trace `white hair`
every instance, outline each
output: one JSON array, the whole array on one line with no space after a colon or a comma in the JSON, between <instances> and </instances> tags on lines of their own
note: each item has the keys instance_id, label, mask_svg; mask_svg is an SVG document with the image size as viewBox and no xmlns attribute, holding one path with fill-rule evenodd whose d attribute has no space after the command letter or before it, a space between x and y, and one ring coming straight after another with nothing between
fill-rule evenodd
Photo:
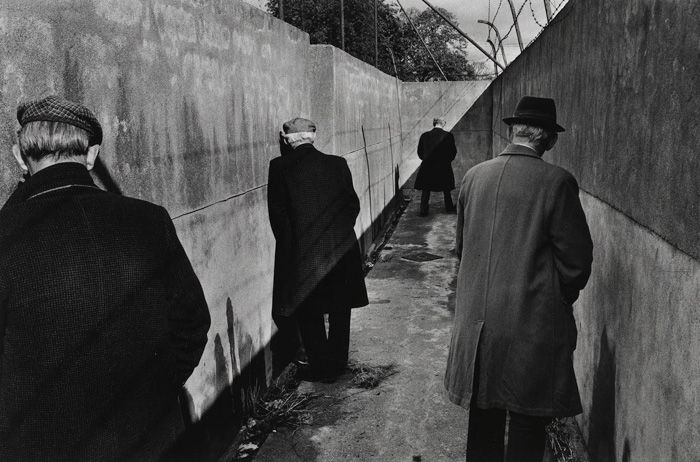
<instances>
[{"instance_id":1,"label":"white hair","mask_svg":"<svg viewBox=\"0 0 700 462\"><path fill-rule=\"evenodd\" d=\"M314 144L316 137L316 132L294 132L296 133L284 134L282 135L287 141L288 144L293 147L296 147L301 144L308 143Z\"/></svg>"},{"instance_id":2,"label":"white hair","mask_svg":"<svg viewBox=\"0 0 700 462\"><path fill-rule=\"evenodd\" d=\"M548 139L552 137L555 133L553 133L544 128L525 124L514 124L510 126L512 136L527 138L532 143L537 145L546 143Z\"/></svg>"}]
</instances>

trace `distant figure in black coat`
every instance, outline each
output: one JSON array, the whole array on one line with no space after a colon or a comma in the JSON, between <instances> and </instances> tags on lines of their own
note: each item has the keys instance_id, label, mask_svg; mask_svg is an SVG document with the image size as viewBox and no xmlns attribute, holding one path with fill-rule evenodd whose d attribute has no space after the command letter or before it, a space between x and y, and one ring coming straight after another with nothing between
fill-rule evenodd
<instances>
[{"instance_id":1,"label":"distant figure in black coat","mask_svg":"<svg viewBox=\"0 0 700 462\"><path fill-rule=\"evenodd\" d=\"M451 133L444 130L445 120L436 117L433 121L434 128L430 131L423 133L420 138L417 150L418 155L422 162L417 174L414 188L422 191L419 216L428 216L429 207L430 191L439 191L443 192L445 208L448 213L456 210L452 201L451 191L456 188L451 163L457 154L454 137Z\"/></svg>"},{"instance_id":2,"label":"distant figure in black coat","mask_svg":"<svg viewBox=\"0 0 700 462\"><path fill-rule=\"evenodd\" d=\"M198 363L206 343L210 319L204 295L166 210L150 203L109 193L97 188L88 172L95 162L103 135L99 123L86 107L54 97L20 105L17 116L21 126L13 153L19 165L28 175L0 211L0 461L96 461L159 460L172 445L184 427L178 399L179 390Z\"/></svg>"},{"instance_id":3,"label":"distant figure in black coat","mask_svg":"<svg viewBox=\"0 0 700 462\"><path fill-rule=\"evenodd\" d=\"M269 218L276 241L273 298L273 317L279 330L278 336L273 343L273 351L278 357L286 352L293 355L297 324L308 359L308 366L301 371L301 378L311 380L330 380L345 369L348 359L350 323L350 309L368 304L360 251L353 228L360 209L359 201L353 187L351 173L344 158L322 153L314 148L316 125L307 119L297 118L283 124L283 141L291 148L282 156L271 160L269 168L268 195ZM329 332L325 330L324 313L329 313Z\"/></svg>"}]
</instances>

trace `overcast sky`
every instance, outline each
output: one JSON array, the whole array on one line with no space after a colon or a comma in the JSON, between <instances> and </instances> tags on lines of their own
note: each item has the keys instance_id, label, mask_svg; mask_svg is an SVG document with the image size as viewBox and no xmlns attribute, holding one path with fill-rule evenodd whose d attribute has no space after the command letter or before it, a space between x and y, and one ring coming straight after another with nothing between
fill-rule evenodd
<instances>
[{"instance_id":1,"label":"overcast sky","mask_svg":"<svg viewBox=\"0 0 700 462\"><path fill-rule=\"evenodd\" d=\"M513 24L512 16L508 0L427 0L435 6L444 8L455 14L458 19L459 26L482 47L490 52L490 46L486 41L488 37L489 29L486 25L477 23L478 19L488 20L490 18L502 35L506 35ZM544 5L544 0L511 0L517 13L520 9L519 20L523 42L525 46L539 33L546 20ZM516 31L513 29L504 41L506 53L509 62L519 54ZM413 7L420 10L428 8L422 0L400 0L405 8ZM477 61L483 61L483 56L474 47L470 47L470 59ZM559 9L569 0L549 0L552 11ZM262 8L266 0L243 0ZM386 0L390 2L396 2L396 0ZM493 19L498 10L497 17ZM285 0L291 2L295 0ZM368 6L372 4L368 2Z\"/></svg>"}]
</instances>

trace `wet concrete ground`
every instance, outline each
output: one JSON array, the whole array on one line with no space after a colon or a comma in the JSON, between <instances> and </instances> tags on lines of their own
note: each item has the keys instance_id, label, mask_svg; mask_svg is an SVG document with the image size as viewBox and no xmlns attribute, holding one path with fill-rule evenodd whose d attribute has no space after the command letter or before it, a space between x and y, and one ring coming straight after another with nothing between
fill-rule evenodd
<instances>
[{"instance_id":1,"label":"wet concrete ground","mask_svg":"<svg viewBox=\"0 0 700 462\"><path fill-rule=\"evenodd\" d=\"M281 429L270 435L255 457L256 462L303 461L456 461L465 459L467 412L447 401L442 384L451 328L457 261L453 254L456 215L444 213L441 194L434 193L429 217L417 217L419 194L415 195L376 264L367 277L370 305L353 311L350 353L351 362L373 365L396 364L398 373L386 379L375 390L353 389L350 372L332 384L302 382L300 391L321 393L323 397L316 401L313 423L293 431Z\"/></svg>"}]
</instances>

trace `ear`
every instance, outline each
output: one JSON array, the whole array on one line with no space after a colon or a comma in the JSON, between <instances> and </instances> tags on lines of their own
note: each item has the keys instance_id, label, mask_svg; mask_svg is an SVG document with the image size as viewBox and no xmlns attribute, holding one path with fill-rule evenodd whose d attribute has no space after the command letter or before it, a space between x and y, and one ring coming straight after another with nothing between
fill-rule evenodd
<instances>
[{"instance_id":1,"label":"ear","mask_svg":"<svg viewBox=\"0 0 700 462\"><path fill-rule=\"evenodd\" d=\"M101 145L93 145L88 148L87 156L86 161L86 166L88 170L92 170L99 154L100 149Z\"/></svg>"},{"instance_id":2,"label":"ear","mask_svg":"<svg viewBox=\"0 0 700 462\"><path fill-rule=\"evenodd\" d=\"M29 171L29 169L21 153L21 151L17 143L12 146L12 152L15 159L17 163L22 170L25 173Z\"/></svg>"}]
</instances>

